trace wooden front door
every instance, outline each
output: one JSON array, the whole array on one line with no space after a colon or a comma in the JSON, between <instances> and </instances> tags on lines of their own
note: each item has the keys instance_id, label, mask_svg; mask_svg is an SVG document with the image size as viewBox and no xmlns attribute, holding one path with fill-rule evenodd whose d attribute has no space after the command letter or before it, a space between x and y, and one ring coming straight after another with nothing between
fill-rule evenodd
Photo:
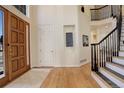
<instances>
[{"instance_id":1,"label":"wooden front door","mask_svg":"<svg viewBox=\"0 0 124 93\"><path fill-rule=\"evenodd\" d=\"M26 71L27 66L26 57L26 25L25 21L24 21L18 17L11 13L9 13L9 26L8 37L9 53L8 51L9 55L8 53L9 57L9 80L11 80L15 78Z\"/></svg>"}]
</instances>

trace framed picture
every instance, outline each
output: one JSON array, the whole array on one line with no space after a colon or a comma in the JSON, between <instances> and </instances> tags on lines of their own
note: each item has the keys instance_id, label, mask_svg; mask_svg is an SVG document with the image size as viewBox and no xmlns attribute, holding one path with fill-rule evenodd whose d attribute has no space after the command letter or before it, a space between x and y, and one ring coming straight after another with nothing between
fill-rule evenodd
<instances>
[{"instance_id":1,"label":"framed picture","mask_svg":"<svg viewBox=\"0 0 124 93\"><path fill-rule=\"evenodd\" d=\"M82 37L83 41L83 45L84 47L88 47L89 45L89 40L87 35L83 35Z\"/></svg>"},{"instance_id":2,"label":"framed picture","mask_svg":"<svg viewBox=\"0 0 124 93\"><path fill-rule=\"evenodd\" d=\"M66 47L73 47L73 33L69 32L70 33L66 33Z\"/></svg>"}]
</instances>

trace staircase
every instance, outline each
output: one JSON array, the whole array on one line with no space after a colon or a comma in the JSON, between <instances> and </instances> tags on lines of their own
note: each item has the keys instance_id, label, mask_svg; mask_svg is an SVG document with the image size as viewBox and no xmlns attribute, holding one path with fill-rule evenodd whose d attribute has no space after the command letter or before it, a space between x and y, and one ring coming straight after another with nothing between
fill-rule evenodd
<instances>
[{"instance_id":1,"label":"staircase","mask_svg":"<svg viewBox=\"0 0 124 93\"><path fill-rule=\"evenodd\" d=\"M122 11L120 8L120 15L118 19L117 27L111 32L102 40L99 43L91 44L91 63L92 75L93 77L98 83L101 87L120 88L124 88L124 16L122 16Z\"/></svg>"}]
</instances>

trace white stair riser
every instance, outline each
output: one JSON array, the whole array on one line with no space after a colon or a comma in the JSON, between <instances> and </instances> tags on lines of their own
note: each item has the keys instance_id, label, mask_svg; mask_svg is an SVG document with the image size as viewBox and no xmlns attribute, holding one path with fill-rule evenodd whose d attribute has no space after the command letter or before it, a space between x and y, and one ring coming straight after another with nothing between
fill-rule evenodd
<instances>
[{"instance_id":1,"label":"white stair riser","mask_svg":"<svg viewBox=\"0 0 124 93\"><path fill-rule=\"evenodd\" d=\"M124 52L119 52L119 56L124 57Z\"/></svg>"},{"instance_id":2,"label":"white stair riser","mask_svg":"<svg viewBox=\"0 0 124 93\"><path fill-rule=\"evenodd\" d=\"M118 66L111 65L113 64L106 63L106 67L122 75L124 75L124 69L123 68L119 68Z\"/></svg>"},{"instance_id":3,"label":"white stair riser","mask_svg":"<svg viewBox=\"0 0 124 93\"><path fill-rule=\"evenodd\" d=\"M120 87L123 88L124 87L124 83L114 77L105 71L104 70L100 70L101 73L105 76L116 84Z\"/></svg>"},{"instance_id":4,"label":"white stair riser","mask_svg":"<svg viewBox=\"0 0 124 93\"><path fill-rule=\"evenodd\" d=\"M111 60L115 63L119 63L118 64L124 65L124 59L118 58L113 58L113 60Z\"/></svg>"}]
</instances>

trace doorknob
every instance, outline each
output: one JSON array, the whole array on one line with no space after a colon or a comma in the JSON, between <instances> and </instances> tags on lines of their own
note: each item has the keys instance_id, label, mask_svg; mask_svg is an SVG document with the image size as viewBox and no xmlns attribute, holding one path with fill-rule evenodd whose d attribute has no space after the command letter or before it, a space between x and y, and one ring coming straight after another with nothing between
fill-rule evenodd
<instances>
[{"instance_id":1,"label":"doorknob","mask_svg":"<svg viewBox=\"0 0 124 93\"><path fill-rule=\"evenodd\" d=\"M8 46L10 46L9 42L7 45Z\"/></svg>"}]
</instances>

